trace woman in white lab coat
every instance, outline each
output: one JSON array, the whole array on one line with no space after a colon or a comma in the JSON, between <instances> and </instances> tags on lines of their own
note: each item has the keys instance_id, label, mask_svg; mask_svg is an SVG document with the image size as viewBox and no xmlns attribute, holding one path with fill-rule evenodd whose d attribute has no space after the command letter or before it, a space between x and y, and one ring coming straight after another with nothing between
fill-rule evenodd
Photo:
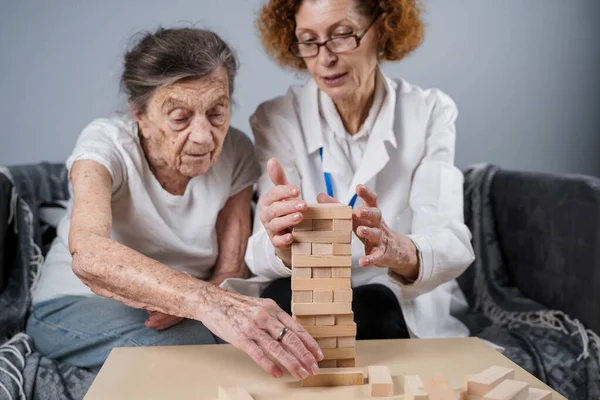
<instances>
[{"instance_id":1,"label":"woman in white lab coat","mask_svg":"<svg viewBox=\"0 0 600 400\"><path fill-rule=\"evenodd\" d=\"M301 222L307 203L336 201L353 206L353 230L359 240L354 239L352 247L352 284L354 291L353 307L358 339L468 336L468 330L454 315L466 309L466 301L455 280L474 260L469 231L463 221L463 174L454 166L456 106L449 96L436 89L424 90L407 82L386 77L379 68L380 61L398 61L421 44L423 31L418 4L413 0L378 1L352 0L289 1L272 0L262 9L258 24L265 49L281 66L309 71L310 77L305 85L291 87L285 95L261 104L250 119L263 172L258 187L260 197L253 234L249 240L246 261L253 273L270 281L261 296L272 298L286 311L290 311L290 260L291 228Z\"/></svg>"}]
</instances>

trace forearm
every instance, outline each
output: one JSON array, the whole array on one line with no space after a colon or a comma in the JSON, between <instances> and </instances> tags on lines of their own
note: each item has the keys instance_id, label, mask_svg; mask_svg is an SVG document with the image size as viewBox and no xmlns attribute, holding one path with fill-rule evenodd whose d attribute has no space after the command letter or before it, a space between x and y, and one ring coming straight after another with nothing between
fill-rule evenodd
<instances>
[{"instance_id":1,"label":"forearm","mask_svg":"<svg viewBox=\"0 0 600 400\"><path fill-rule=\"evenodd\" d=\"M219 248L219 255L215 266L212 272L211 281L213 283L219 284L224 280L231 277L236 277L243 278L247 276L247 267L244 261L244 258L251 229L251 206L252 188L250 187L245 189L241 192L231 197L219 214L216 225Z\"/></svg>"},{"instance_id":2,"label":"forearm","mask_svg":"<svg viewBox=\"0 0 600 400\"><path fill-rule=\"evenodd\" d=\"M132 307L188 318L201 320L205 310L211 307L209 302L217 300L223 294L221 289L160 263L108 238L92 234L71 235L72 241L73 271L95 294L114 299Z\"/></svg>"}]
</instances>

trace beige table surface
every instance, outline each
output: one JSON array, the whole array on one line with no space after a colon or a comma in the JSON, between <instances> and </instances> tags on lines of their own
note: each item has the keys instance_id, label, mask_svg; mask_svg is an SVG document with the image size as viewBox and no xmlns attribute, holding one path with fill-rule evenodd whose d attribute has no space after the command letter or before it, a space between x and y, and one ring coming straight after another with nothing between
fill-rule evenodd
<instances>
[{"instance_id":1,"label":"beige table surface","mask_svg":"<svg viewBox=\"0 0 600 400\"><path fill-rule=\"evenodd\" d=\"M368 385L330 388L301 388L298 380L287 373L280 379L273 378L256 365L246 354L229 345L208 345L204 346L187 346L114 348L83 400L190 399L218 399L218 385L242 385L256 400L303 399L369 399ZM531 387L551 389L540 381L477 338L455 339L416 339L357 341L357 367L365 367L369 365L388 365L394 382L394 398L402 399L404 374L416 374L426 379L438 372L444 372L454 387L461 387L464 375L479 372L493 365L515 368L515 379L529 382ZM555 391L552 399L566 399Z\"/></svg>"}]
</instances>

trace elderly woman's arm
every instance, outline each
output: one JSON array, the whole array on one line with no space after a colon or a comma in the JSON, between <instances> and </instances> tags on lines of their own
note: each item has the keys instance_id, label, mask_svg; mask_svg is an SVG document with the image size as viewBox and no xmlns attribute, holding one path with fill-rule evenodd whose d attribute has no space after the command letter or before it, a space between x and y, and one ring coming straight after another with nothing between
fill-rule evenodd
<instances>
[{"instance_id":1,"label":"elderly woman's arm","mask_svg":"<svg viewBox=\"0 0 600 400\"><path fill-rule=\"evenodd\" d=\"M229 292L169 267L111 240L112 222L111 199L112 178L107 169L96 161L82 160L76 162L71 169L74 203L69 239L69 248L73 258L72 268L78 277L98 295L115 299L127 305L200 321L215 334L250 355L254 361L273 376L280 377L282 372L269 356L278 361L294 375L300 378L305 377L308 371L317 371L316 360L323 358L318 345L305 329L271 301L252 298ZM274 340L285 325L290 330L281 342Z\"/></svg>"},{"instance_id":2,"label":"elderly woman's arm","mask_svg":"<svg viewBox=\"0 0 600 400\"><path fill-rule=\"evenodd\" d=\"M248 187L237 194L229 198L223 209L219 213L216 226L219 246L219 256L211 276L210 282L219 286L225 279L234 277L241 278L247 278L247 267L244 261L244 257L251 228L251 209L252 187Z\"/></svg>"}]
</instances>

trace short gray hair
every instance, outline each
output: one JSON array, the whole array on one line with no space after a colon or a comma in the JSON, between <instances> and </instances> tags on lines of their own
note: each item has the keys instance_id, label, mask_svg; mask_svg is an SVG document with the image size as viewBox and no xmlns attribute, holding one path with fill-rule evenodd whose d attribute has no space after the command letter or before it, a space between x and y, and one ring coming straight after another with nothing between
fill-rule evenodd
<instances>
[{"instance_id":1,"label":"short gray hair","mask_svg":"<svg viewBox=\"0 0 600 400\"><path fill-rule=\"evenodd\" d=\"M146 33L143 37L124 57L124 69L121 79L121 87L127 95L130 103L136 110L144 112L148 101L156 89L187 78L201 78L210 74L222 66L227 70L230 97L233 93L235 76L238 68L238 62L234 52L216 33L206 30L187 28L176 28L170 29L160 28L154 33Z\"/></svg>"}]
</instances>

